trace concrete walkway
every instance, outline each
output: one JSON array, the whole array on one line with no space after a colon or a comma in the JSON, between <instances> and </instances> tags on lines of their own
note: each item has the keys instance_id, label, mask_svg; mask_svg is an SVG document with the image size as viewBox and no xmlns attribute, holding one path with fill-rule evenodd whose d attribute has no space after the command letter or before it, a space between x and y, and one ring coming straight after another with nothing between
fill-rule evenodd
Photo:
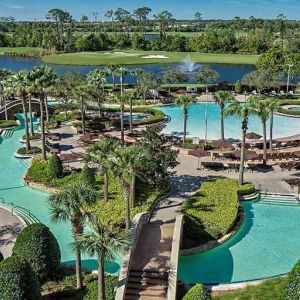
<instances>
[{"instance_id":1,"label":"concrete walkway","mask_svg":"<svg viewBox=\"0 0 300 300\"><path fill-rule=\"evenodd\" d=\"M11 256L12 250L15 240L17 236L24 227L24 226L20 220L20 219L15 216L12 216L10 212L9 211L2 208L0 208L0 252L3 254L4 258Z\"/></svg>"}]
</instances>

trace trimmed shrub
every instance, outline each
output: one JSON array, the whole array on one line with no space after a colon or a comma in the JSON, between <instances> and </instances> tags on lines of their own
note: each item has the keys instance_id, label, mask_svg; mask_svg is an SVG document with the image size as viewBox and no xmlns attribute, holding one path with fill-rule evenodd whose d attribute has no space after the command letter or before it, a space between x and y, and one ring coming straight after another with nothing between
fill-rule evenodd
<instances>
[{"instance_id":1,"label":"trimmed shrub","mask_svg":"<svg viewBox=\"0 0 300 300\"><path fill-rule=\"evenodd\" d=\"M6 128L10 128L15 127L18 125L16 121L12 120L7 120L9 121L4 120L0 120L0 129Z\"/></svg>"},{"instance_id":2,"label":"trimmed shrub","mask_svg":"<svg viewBox=\"0 0 300 300\"><path fill-rule=\"evenodd\" d=\"M239 94L242 92L242 88L241 81L239 80L237 80L235 84L235 92Z\"/></svg>"},{"instance_id":3,"label":"trimmed shrub","mask_svg":"<svg viewBox=\"0 0 300 300\"><path fill-rule=\"evenodd\" d=\"M255 192L256 188L254 184L248 183L243 185L238 188L238 195L240 195L240 196L253 194Z\"/></svg>"},{"instance_id":4,"label":"trimmed shrub","mask_svg":"<svg viewBox=\"0 0 300 300\"><path fill-rule=\"evenodd\" d=\"M53 154L50 158L48 162L47 170L47 174L48 176L51 180L55 179L60 178L63 176L63 166L61 161L57 154Z\"/></svg>"},{"instance_id":5,"label":"trimmed shrub","mask_svg":"<svg viewBox=\"0 0 300 300\"><path fill-rule=\"evenodd\" d=\"M183 298L183 300L210 300L211 298L206 288L201 284L197 284L191 288Z\"/></svg>"},{"instance_id":6,"label":"trimmed shrub","mask_svg":"<svg viewBox=\"0 0 300 300\"><path fill-rule=\"evenodd\" d=\"M4 258L2 253L0 251L0 262L3 261Z\"/></svg>"},{"instance_id":7,"label":"trimmed shrub","mask_svg":"<svg viewBox=\"0 0 300 300\"><path fill-rule=\"evenodd\" d=\"M239 187L238 182L233 179L219 179L208 182L204 182L199 190L181 207L184 214L203 226L203 229L211 236L216 239L221 237L230 231L238 216L239 201L237 192Z\"/></svg>"},{"instance_id":8,"label":"trimmed shrub","mask_svg":"<svg viewBox=\"0 0 300 300\"><path fill-rule=\"evenodd\" d=\"M85 164L81 172L81 180L87 184L91 186L95 186L96 184L95 174L92 171L87 164Z\"/></svg>"},{"instance_id":9,"label":"trimmed shrub","mask_svg":"<svg viewBox=\"0 0 300 300\"><path fill-rule=\"evenodd\" d=\"M32 162L30 168L28 169L28 173L27 173L30 180L36 182L47 183L48 179L47 172L47 161L42 160L40 157L37 157L32 160Z\"/></svg>"},{"instance_id":10,"label":"trimmed shrub","mask_svg":"<svg viewBox=\"0 0 300 300\"><path fill-rule=\"evenodd\" d=\"M105 288L106 300L114 300L114 290L117 285L118 281L118 278L113 276L107 275L105 277ZM97 293L98 289L97 284L97 280L95 279L93 280L91 280L87 285L87 292L83 299L84 300L93 300L97 299Z\"/></svg>"},{"instance_id":11,"label":"trimmed shrub","mask_svg":"<svg viewBox=\"0 0 300 300\"><path fill-rule=\"evenodd\" d=\"M15 244L13 248L13 255L17 255L25 259L30 263L32 267L39 277L42 283L47 279L52 278L56 273L60 264L61 255L60 250L58 243L56 239L49 229L49 228L42 224L33 224L26 227L18 236L16 240Z\"/></svg>"},{"instance_id":12,"label":"trimmed shrub","mask_svg":"<svg viewBox=\"0 0 300 300\"><path fill-rule=\"evenodd\" d=\"M11 300L15 299L30 300L36 300L40 299L41 294L39 281L37 276L28 262L24 259L17 256L13 256L6 259L0 263L0 294L1 300Z\"/></svg>"},{"instance_id":13,"label":"trimmed shrub","mask_svg":"<svg viewBox=\"0 0 300 300\"><path fill-rule=\"evenodd\" d=\"M23 155L28 154L30 155L35 154L40 154L42 152L41 148L37 147L31 147L30 150L27 151L26 147L22 147L17 150L17 154Z\"/></svg>"},{"instance_id":14,"label":"trimmed shrub","mask_svg":"<svg viewBox=\"0 0 300 300\"><path fill-rule=\"evenodd\" d=\"M284 290L284 300L299 300L300 298L300 261L298 261L296 265L294 267L290 272L287 278L287 279Z\"/></svg>"}]
</instances>

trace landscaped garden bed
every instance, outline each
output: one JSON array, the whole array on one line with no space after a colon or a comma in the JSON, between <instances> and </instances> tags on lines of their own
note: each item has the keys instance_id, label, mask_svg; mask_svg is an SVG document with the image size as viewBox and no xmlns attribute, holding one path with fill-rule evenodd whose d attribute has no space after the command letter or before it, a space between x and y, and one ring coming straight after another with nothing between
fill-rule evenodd
<instances>
[{"instance_id":1,"label":"landscaped garden bed","mask_svg":"<svg viewBox=\"0 0 300 300\"><path fill-rule=\"evenodd\" d=\"M300 100L284 100L282 101L281 102L281 106L278 111L278 112L282 114L294 116L299 116L300 118L300 110L298 111L286 108L284 107L287 106L299 106L300 108Z\"/></svg>"},{"instance_id":2,"label":"landscaped garden bed","mask_svg":"<svg viewBox=\"0 0 300 300\"><path fill-rule=\"evenodd\" d=\"M13 120L7 120L9 121L4 120L0 120L0 129L4 129L11 128L19 126L18 125L17 121Z\"/></svg>"},{"instance_id":3,"label":"landscaped garden bed","mask_svg":"<svg viewBox=\"0 0 300 300\"><path fill-rule=\"evenodd\" d=\"M26 158L34 156L42 153L42 151L40 147L31 147L28 151L26 147L22 147L18 149L14 155L15 157L20 158Z\"/></svg>"}]
</instances>

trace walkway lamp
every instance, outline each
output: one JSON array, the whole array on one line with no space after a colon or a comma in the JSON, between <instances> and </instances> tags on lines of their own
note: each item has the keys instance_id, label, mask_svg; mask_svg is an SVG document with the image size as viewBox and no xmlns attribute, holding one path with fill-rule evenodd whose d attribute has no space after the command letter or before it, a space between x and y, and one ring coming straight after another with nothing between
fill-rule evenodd
<instances>
[{"instance_id":1,"label":"walkway lamp","mask_svg":"<svg viewBox=\"0 0 300 300\"><path fill-rule=\"evenodd\" d=\"M293 64L288 64L287 67L288 65L288 70L287 85L286 96L288 96L289 91L290 77L291 68L293 67Z\"/></svg>"}]
</instances>

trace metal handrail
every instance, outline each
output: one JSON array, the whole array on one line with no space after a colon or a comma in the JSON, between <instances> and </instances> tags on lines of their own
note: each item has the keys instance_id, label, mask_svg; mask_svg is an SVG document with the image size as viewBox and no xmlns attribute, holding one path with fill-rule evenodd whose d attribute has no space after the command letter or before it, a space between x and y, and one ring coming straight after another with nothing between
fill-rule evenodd
<instances>
[{"instance_id":1,"label":"metal handrail","mask_svg":"<svg viewBox=\"0 0 300 300\"><path fill-rule=\"evenodd\" d=\"M12 215L15 215L13 214L15 209L19 208L19 209L23 210L28 213L29 217L32 217L31 211L28 209L24 208L20 206L15 205L15 206L12 207Z\"/></svg>"}]
</instances>

